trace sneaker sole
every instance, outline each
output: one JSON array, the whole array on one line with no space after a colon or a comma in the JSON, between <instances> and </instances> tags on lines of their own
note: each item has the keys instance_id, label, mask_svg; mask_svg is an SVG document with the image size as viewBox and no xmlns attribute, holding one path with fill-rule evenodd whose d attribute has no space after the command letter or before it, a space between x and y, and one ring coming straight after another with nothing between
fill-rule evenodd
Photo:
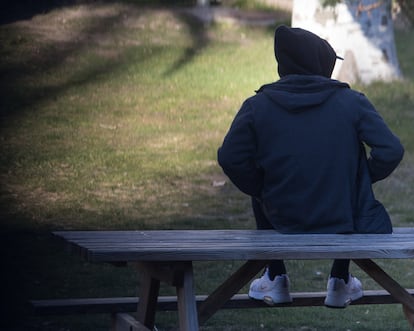
<instances>
[{"instance_id":1,"label":"sneaker sole","mask_svg":"<svg viewBox=\"0 0 414 331\"><path fill-rule=\"evenodd\" d=\"M267 293L251 291L250 290L248 294L250 298L255 300L262 301L271 306L276 305L274 304L290 303L292 302L292 298L291 298L290 294L279 295L276 300L273 294L268 292Z\"/></svg>"},{"instance_id":2,"label":"sneaker sole","mask_svg":"<svg viewBox=\"0 0 414 331\"><path fill-rule=\"evenodd\" d=\"M326 307L330 308L334 308L341 309L345 308L354 301L358 300L359 299L363 296L363 290L359 292L355 293L349 298L344 302L338 298L340 296L331 296L329 297L327 296L324 303Z\"/></svg>"}]
</instances>

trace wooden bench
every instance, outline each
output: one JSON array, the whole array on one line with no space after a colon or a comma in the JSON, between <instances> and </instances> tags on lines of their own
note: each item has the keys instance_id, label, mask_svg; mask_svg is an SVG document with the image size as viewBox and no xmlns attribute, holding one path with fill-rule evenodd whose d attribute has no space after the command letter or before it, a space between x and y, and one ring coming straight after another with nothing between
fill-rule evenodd
<instances>
[{"instance_id":1,"label":"wooden bench","mask_svg":"<svg viewBox=\"0 0 414 331\"><path fill-rule=\"evenodd\" d=\"M139 298L74 299L60 300L33 300L32 304L37 314L86 313L110 312L114 315L113 330L153 330L156 310L178 310L180 330L195 331L216 312L223 308L247 308L270 307L263 303L248 299L246 295L237 294L266 264L269 259L302 259L306 260L344 258L351 259L386 291L364 291L364 297L351 304L378 304L401 303L411 326L413 326L414 298L414 291L405 289L379 267L372 259L414 259L414 228L396 228L393 234L361 234L343 235L327 234L283 235L271 230L171 230L149 231L63 231L54 233L66 241L72 252L91 262L124 263L132 263L138 267L142 277ZM246 262L222 284L208 296L196 296L194 292L193 261L221 261L223 260L241 260ZM293 303L280 305L274 307L298 307L323 305L325 292L315 293L292 293ZM158 297L161 281L176 287L177 297ZM137 320L124 313L136 310Z\"/></svg>"}]
</instances>

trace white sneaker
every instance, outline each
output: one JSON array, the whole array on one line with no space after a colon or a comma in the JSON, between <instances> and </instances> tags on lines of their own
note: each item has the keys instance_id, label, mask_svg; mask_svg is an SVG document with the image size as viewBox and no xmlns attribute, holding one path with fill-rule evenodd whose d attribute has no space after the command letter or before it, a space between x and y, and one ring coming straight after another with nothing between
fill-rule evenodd
<instances>
[{"instance_id":1,"label":"white sneaker","mask_svg":"<svg viewBox=\"0 0 414 331\"><path fill-rule=\"evenodd\" d=\"M347 285L343 279L332 277L329 278L327 288L327 295L325 299L325 306L333 308L344 308L350 304L353 301L357 300L363 296L363 291L361 282L355 277L349 274L349 279Z\"/></svg>"},{"instance_id":2,"label":"white sneaker","mask_svg":"<svg viewBox=\"0 0 414 331\"><path fill-rule=\"evenodd\" d=\"M250 286L249 294L248 294L251 299L261 300L270 305L293 302L289 292L290 281L286 274L280 276L276 276L274 280L270 280L268 272L267 268L262 277L253 281Z\"/></svg>"}]
</instances>

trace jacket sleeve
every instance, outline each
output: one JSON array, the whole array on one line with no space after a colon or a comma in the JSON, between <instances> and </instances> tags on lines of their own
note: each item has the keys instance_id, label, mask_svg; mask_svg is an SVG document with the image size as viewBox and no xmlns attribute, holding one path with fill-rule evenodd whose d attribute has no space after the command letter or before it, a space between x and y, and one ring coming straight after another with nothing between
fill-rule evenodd
<instances>
[{"instance_id":1,"label":"jacket sleeve","mask_svg":"<svg viewBox=\"0 0 414 331\"><path fill-rule=\"evenodd\" d=\"M218 161L224 172L235 185L243 192L251 196L259 197L263 186L263 173L257 165L255 161L255 157L257 149L256 144L256 135L254 125L253 110L248 100L246 100L235 117L231 126L227 134L224 139L222 146L218 149Z\"/></svg>"},{"instance_id":2,"label":"jacket sleeve","mask_svg":"<svg viewBox=\"0 0 414 331\"><path fill-rule=\"evenodd\" d=\"M358 131L359 139L371 148L368 158L368 166L372 182L373 183L383 179L390 175L398 165L402 159L404 154L404 149L399 139L390 130L380 115L366 97L361 94L360 97L360 114L358 126Z\"/></svg>"}]
</instances>

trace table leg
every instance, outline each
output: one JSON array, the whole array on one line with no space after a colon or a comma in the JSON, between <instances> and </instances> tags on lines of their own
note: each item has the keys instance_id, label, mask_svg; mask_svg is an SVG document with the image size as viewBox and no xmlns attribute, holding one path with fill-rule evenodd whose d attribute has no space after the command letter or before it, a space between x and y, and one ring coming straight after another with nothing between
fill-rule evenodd
<instances>
[{"instance_id":1,"label":"table leg","mask_svg":"<svg viewBox=\"0 0 414 331\"><path fill-rule=\"evenodd\" d=\"M403 310L412 330L414 330L414 299L406 289L404 288L392 278L383 270L376 263L369 259L355 259L354 262L372 278L386 290L398 301L403 304Z\"/></svg>"},{"instance_id":2,"label":"table leg","mask_svg":"<svg viewBox=\"0 0 414 331\"><path fill-rule=\"evenodd\" d=\"M199 330L197 310L194 287L193 269L191 261L183 265L181 281L176 284L178 310L180 327L180 331L195 331Z\"/></svg>"},{"instance_id":3,"label":"table leg","mask_svg":"<svg viewBox=\"0 0 414 331\"><path fill-rule=\"evenodd\" d=\"M141 283L140 286L139 301L137 313L137 320L147 327L151 330L154 329L156 308L160 285L160 280L153 277L149 272L144 269L142 273Z\"/></svg>"},{"instance_id":4,"label":"table leg","mask_svg":"<svg viewBox=\"0 0 414 331\"><path fill-rule=\"evenodd\" d=\"M136 267L142 272L142 282L140 286L141 291L138 308L138 320L147 327L152 330L155 322L155 315L160 283L161 281L175 287L177 292L177 301L180 327L180 331L197 331L199 330L196 300L194 288L193 267L191 262L176 261L174 262L143 262L135 263Z\"/></svg>"},{"instance_id":5,"label":"table leg","mask_svg":"<svg viewBox=\"0 0 414 331\"><path fill-rule=\"evenodd\" d=\"M234 295L256 275L266 265L268 261L256 261L252 260L246 262L208 297L199 307L199 320L201 325L205 322L217 311L221 308L223 304L227 301Z\"/></svg>"}]
</instances>

